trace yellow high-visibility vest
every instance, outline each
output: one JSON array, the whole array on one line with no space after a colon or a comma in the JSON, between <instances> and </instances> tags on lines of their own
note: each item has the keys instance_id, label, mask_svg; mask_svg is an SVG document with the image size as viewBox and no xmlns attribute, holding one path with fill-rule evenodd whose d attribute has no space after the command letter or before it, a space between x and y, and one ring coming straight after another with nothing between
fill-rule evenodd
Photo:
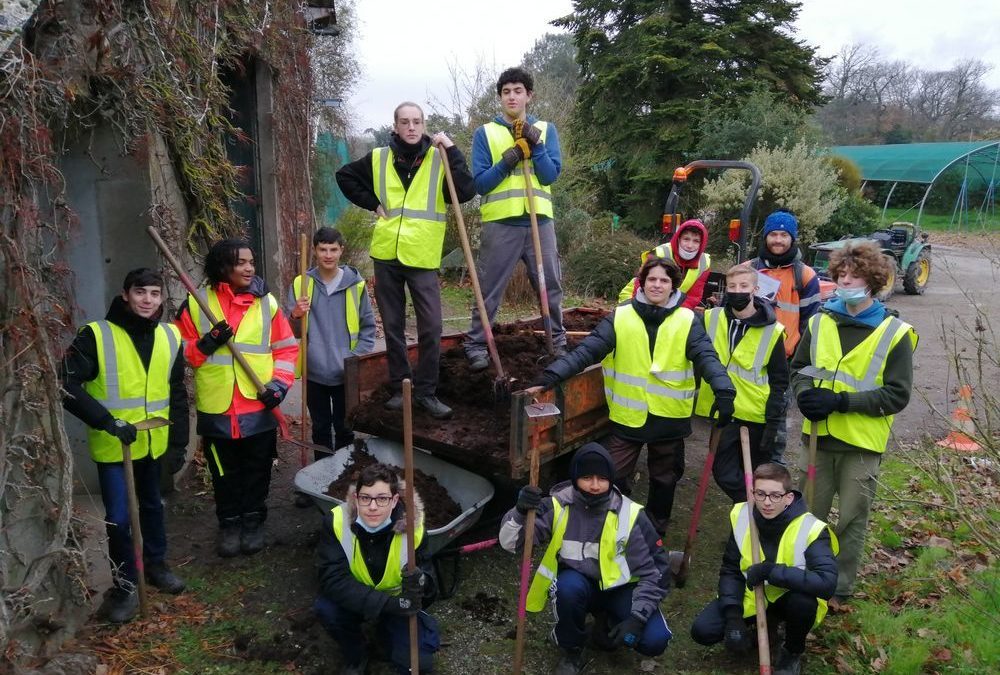
<instances>
[{"instance_id":1,"label":"yellow high-visibility vest","mask_svg":"<svg viewBox=\"0 0 1000 675\"><path fill-rule=\"evenodd\" d=\"M602 362L605 391L611 420L622 425L635 428L643 426L649 413L668 418L689 418L693 412L695 393L695 379L693 365L686 357L686 346L694 314L689 308L677 307L659 326L653 355L650 358L648 336L642 319L629 303L617 306L614 317L616 347Z\"/></svg>"},{"instance_id":2,"label":"yellow high-visibility vest","mask_svg":"<svg viewBox=\"0 0 1000 675\"><path fill-rule=\"evenodd\" d=\"M252 400L256 398L258 392L252 380L234 359L228 344L221 347L206 359L202 365L195 369L196 405L198 411L210 414L222 414L231 406L235 383L243 396ZM272 378L275 364L273 360L270 336L272 319L278 309L278 304L269 292L265 296L255 298L240 322L233 340L261 382L267 384ZM202 335L208 332L213 328L194 298L189 297L188 306L192 321ZM209 287L205 292L209 307L213 315L220 319L225 316L215 290ZM284 364L288 370L294 370L294 363Z\"/></svg>"},{"instance_id":3,"label":"yellow high-visibility vest","mask_svg":"<svg viewBox=\"0 0 1000 675\"><path fill-rule=\"evenodd\" d=\"M598 559L601 575L599 586L602 591L607 590L635 581L626 559L626 547L637 518L643 507L622 495L623 502L619 512L607 511L599 544ZM570 506L563 506L553 497L553 527L551 539L529 587L526 604L526 611L537 612L544 608L550 589L558 574L558 554L562 548L570 512ZM579 546L577 541L574 555L579 555Z\"/></svg>"},{"instance_id":4,"label":"yellow high-visibility vest","mask_svg":"<svg viewBox=\"0 0 1000 675\"><path fill-rule=\"evenodd\" d=\"M748 422L765 423L765 409L770 390L767 367L774 349L784 330L783 324L777 322L761 327L752 327L748 329L733 352L729 351L729 321L723 308L715 308L704 312L704 319L707 333L720 360L724 364L736 390L734 418ZM702 381L699 391L695 411L697 415L708 417L715 399L714 393L706 382Z\"/></svg>"},{"instance_id":5,"label":"yellow high-visibility vest","mask_svg":"<svg viewBox=\"0 0 1000 675\"><path fill-rule=\"evenodd\" d=\"M395 533L392 538L383 575L377 584L373 580L365 562L363 554L351 528L351 522L345 522L345 506L339 505L332 509L332 525L334 533L341 545L349 561L351 572L356 580L368 586L396 596L401 592L402 574L408 563L406 533ZM421 545L424 534L424 525L423 518L419 518L415 525L414 551Z\"/></svg>"},{"instance_id":6,"label":"yellow high-visibility vest","mask_svg":"<svg viewBox=\"0 0 1000 675\"><path fill-rule=\"evenodd\" d=\"M345 314L350 343L350 349L354 350L358 342L360 331L360 306L362 295L365 291L365 279L361 279L346 289L345 298ZM293 280L293 296L297 299L302 297L302 275L297 275ZM315 279L306 274L306 294L312 303L315 291ZM306 357L304 350L300 349L295 371L296 377L301 377L301 369L302 359ZM302 334L306 336L308 329L308 313L302 317Z\"/></svg>"},{"instance_id":7,"label":"yellow high-visibility vest","mask_svg":"<svg viewBox=\"0 0 1000 675\"><path fill-rule=\"evenodd\" d=\"M394 154L389 147L376 148L372 154L372 168L375 191L388 217L377 217L370 248L370 256L377 260L397 260L405 266L423 269L439 269L446 228L446 207L442 190L444 175L441 158L436 147L430 146L409 186L405 187L394 167Z\"/></svg>"},{"instance_id":8,"label":"yellow high-visibility vest","mask_svg":"<svg viewBox=\"0 0 1000 675\"><path fill-rule=\"evenodd\" d=\"M83 389L103 405L114 417L133 424L151 417L170 418L170 375L181 346L180 330L172 324L159 323L154 332L154 340L148 371L144 366L127 331L112 322L102 320L87 324L94 333L97 350L98 374L96 378L83 384ZM95 462L123 462L123 450L119 439L101 430L89 428L88 435L90 453ZM164 426L140 432L130 449L132 459L141 459L151 453L155 460L167 450L168 428Z\"/></svg>"},{"instance_id":9,"label":"yellow high-visibility vest","mask_svg":"<svg viewBox=\"0 0 1000 675\"><path fill-rule=\"evenodd\" d=\"M847 354L843 355L836 320L824 313L819 313L808 319L811 338L811 363L798 372L813 378L815 386L830 388L835 392L856 392L873 390L881 387L888 355L901 340L909 338L914 351L917 345L918 337L913 327L895 317L887 316L877 328ZM817 432L819 436L830 435L848 444L878 453L885 451L895 415L875 416L854 412L841 413L834 410L827 419L819 422ZM803 434L811 433L812 422L804 419Z\"/></svg>"},{"instance_id":10,"label":"yellow high-visibility vest","mask_svg":"<svg viewBox=\"0 0 1000 675\"><path fill-rule=\"evenodd\" d=\"M806 550L822 533L824 529L828 529L828 525L810 513L805 513L793 520L785 530L780 541L774 563L805 569L806 564L805 555ZM746 502L734 504L730 516L734 538L741 551L740 569L745 575L747 570L753 563L749 527L749 511ZM743 601L743 617L756 616L755 596L753 589L745 589ZM766 602L770 604L778 600L788 590L764 582L764 592ZM817 598L818 605L813 628L821 623L827 612L827 601L822 598ZM834 532L829 529L833 554L839 555L839 542ZM759 551L760 561L766 560L762 547Z\"/></svg>"},{"instance_id":11,"label":"yellow high-visibility vest","mask_svg":"<svg viewBox=\"0 0 1000 675\"><path fill-rule=\"evenodd\" d=\"M523 165L519 163L496 187L487 194L482 196L480 212L482 221L489 222L523 216L529 213L529 209L524 181ZM514 146L514 139L509 128L492 120L484 126L493 165L500 161L503 153ZM537 215L552 218L554 213L550 186L541 184L538 180L537 175L531 171L531 183L534 194L534 207ZM539 120L532 125L541 132L540 143L545 143L548 123Z\"/></svg>"}]
</instances>

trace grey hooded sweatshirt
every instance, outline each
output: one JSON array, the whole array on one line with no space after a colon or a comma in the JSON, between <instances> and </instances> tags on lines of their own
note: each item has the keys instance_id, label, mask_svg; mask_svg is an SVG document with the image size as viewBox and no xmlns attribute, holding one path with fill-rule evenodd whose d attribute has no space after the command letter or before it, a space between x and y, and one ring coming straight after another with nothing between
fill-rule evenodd
<instances>
[{"instance_id":1,"label":"grey hooded sweatshirt","mask_svg":"<svg viewBox=\"0 0 1000 675\"><path fill-rule=\"evenodd\" d=\"M334 386L343 384L344 361L348 356L364 354L373 351L375 344L376 325L373 309L367 293L361 293L359 311L359 336L355 349L351 350L346 315L346 303L350 297L348 289L363 279L355 267L345 265L340 267L343 273L332 291L328 290L316 268L309 269L306 274L314 280L311 309L308 315L307 380L323 385ZM294 287L290 285L285 310L289 317L296 303ZM301 335L301 320L290 319L295 333Z\"/></svg>"}]
</instances>

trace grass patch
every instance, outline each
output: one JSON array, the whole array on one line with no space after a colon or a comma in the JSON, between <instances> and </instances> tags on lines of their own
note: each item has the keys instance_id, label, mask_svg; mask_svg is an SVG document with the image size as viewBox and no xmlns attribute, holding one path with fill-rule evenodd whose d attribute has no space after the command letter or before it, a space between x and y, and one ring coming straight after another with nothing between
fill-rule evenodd
<instances>
[{"instance_id":1,"label":"grass patch","mask_svg":"<svg viewBox=\"0 0 1000 675\"><path fill-rule=\"evenodd\" d=\"M920 225L923 229L939 231L963 231L976 232L1000 230L1000 216L987 212L981 220L979 211L971 211L959 221L959 214L953 215L951 211L944 213L932 213L925 210L920 216ZM890 208L886 210L882 223L882 227L888 227L895 221L915 222L918 212L918 207L910 208Z\"/></svg>"}]
</instances>

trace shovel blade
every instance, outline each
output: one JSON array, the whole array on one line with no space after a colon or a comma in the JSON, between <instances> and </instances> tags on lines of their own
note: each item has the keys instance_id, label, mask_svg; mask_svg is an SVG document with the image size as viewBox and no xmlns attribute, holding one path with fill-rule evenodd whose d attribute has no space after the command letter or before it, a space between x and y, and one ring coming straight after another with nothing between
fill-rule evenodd
<instances>
[{"instance_id":1,"label":"shovel blade","mask_svg":"<svg viewBox=\"0 0 1000 675\"><path fill-rule=\"evenodd\" d=\"M555 405L551 403L541 402L525 404L524 410L527 417L532 420L541 418L557 416L561 413L560 409Z\"/></svg>"},{"instance_id":2,"label":"shovel blade","mask_svg":"<svg viewBox=\"0 0 1000 675\"><path fill-rule=\"evenodd\" d=\"M140 431L153 429L172 424L168 419L157 417L152 417L134 423L135 428Z\"/></svg>"}]
</instances>

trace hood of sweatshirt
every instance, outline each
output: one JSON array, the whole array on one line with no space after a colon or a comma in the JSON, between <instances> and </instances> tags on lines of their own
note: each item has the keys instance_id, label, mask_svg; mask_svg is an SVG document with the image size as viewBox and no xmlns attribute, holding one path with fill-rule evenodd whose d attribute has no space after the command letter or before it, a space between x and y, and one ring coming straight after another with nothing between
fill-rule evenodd
<instances>
[{"instance_id":1,"label":"hood of sweatshirt","mask_svg":"<svg viewBox=\"0 0 1000 675\"><path fill-rule=\"evenodd\" d=\"M707 247L708 235L707 229L698 221L687 221L675 231L670 241L670 245L674 260L682 269L697 268L701 257ZM678 242L681 234L685 231L694 230L699 233L701 237L701 242L697 255L690 260L684 260L679 254Z\"/></svg>"},{"instance_id":2,"label":"hood of sweatshirt","mask_svg":"<svg viewBox=\"0 0 1000 675\"><path fill-rule=\"evenodd\" d=\"M339 265L343 273L337 285L334 290L335 293L340 292L356 284L364 278L357 269L348 265ZM313 278L319 285L324 283L317 267L307 269L307 275Z\"/></svg>"}]
</instances>

